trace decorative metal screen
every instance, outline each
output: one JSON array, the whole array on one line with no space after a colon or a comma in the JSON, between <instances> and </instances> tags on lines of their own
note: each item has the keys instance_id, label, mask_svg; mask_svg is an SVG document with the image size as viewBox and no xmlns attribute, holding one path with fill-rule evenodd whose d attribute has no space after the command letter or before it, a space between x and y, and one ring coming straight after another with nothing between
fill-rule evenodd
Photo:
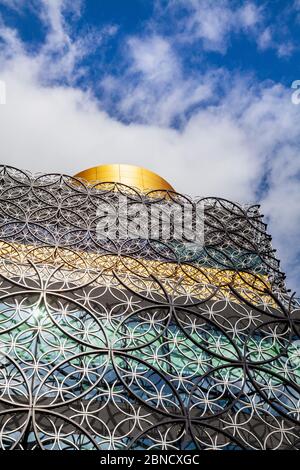
<instances>
[{"instance_id":1,"label":"decorative metal screen","mask_svg":"<svg viewBox=\"0 0 300 470\"><path fill-rule=\"evenodd\" d=\"M8 167L0 167L0 449L181 449L299 449L300 387L300 305L285 289L284 279L273 251L258 206L241 206L223 199L207 198L194 200L172 192L153 191L146 194L120 184L98 183L90 186L77 179L57 174L37 176ZM113 205L119 193L125 194L130 204L142 203L149 209L159 202L179 205L205 203L205 243L203 247L174 240L113 240L109 237L97 239L97 208L102 200Z\"/></svg>"}]
</instances>

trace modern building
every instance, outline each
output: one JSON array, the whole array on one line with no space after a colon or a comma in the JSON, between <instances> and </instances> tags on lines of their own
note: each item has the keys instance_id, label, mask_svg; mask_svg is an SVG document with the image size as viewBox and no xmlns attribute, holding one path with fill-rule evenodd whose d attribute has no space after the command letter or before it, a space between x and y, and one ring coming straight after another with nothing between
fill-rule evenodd
<instances>
[{"instance_id":1,"label":"modern building","mask_svg":"<svg viewBox=\"0 0 300 470\"><path fill-rule=\"evenodd\" d=\"M162 178L147 170L127 165L104 165L81 173L74 177L57 174L35 175L7 166L0 169L0 449L157 449L174 450L213 449L300 449L300 306L298 301L288 292L258 205L241 205L216 197L194 198L179 194ZM203 237L174 236L179 213L189 208L193 216L189 219L188 236L198 230L196 217L202 213ZM175 209L168 237L161 236L165 221L156 208L166 212ZM156 230L148 236L144 235L150 216Z\"/></svg>"}]
</instances>

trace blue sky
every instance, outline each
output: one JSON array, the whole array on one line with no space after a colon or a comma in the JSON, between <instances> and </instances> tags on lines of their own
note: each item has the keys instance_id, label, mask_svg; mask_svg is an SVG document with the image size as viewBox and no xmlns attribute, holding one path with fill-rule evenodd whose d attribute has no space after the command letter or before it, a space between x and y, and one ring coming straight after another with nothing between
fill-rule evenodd
<instances>
[{"instance_id":1,"label":"blue sky","mask_svg":"<svg viewBox=\"0 0 300 470\"><path fill-rule=\"evenodd\" d=\"M219 196L242 202L260 202L288 279L288 287L299 292L300 267L300 106L292 103L291 82L300 79L300 0L245 1L230 0L0 0L0 79L6 83L7 104L0 107L0 129L2 162L36 172L55 171L73 174L92 165L110 162L139 164L160 173L180 192L206 196Z\"/></svg>"}]
</instances>

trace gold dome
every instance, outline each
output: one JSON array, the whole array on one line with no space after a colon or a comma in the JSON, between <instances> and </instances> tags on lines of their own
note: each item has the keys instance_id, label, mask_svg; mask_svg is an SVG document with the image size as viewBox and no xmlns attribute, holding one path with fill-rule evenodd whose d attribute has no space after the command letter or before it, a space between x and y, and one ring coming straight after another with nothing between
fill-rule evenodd
<instances>
[{"instance_id":1,"label":"gold dome","mask_svg":"<svg viewBox=\"0 0 300 470\"><path fill-rule=\"evenodd\" d=\"M125 164L106 164L84 170L76 174L75 177L81 178L86 180L89 182L115 182L134 187L142 191L151 190L169 190L174 191L173 187L165 180L154 172L141 167Z\"/></svg>"}]
</instances>

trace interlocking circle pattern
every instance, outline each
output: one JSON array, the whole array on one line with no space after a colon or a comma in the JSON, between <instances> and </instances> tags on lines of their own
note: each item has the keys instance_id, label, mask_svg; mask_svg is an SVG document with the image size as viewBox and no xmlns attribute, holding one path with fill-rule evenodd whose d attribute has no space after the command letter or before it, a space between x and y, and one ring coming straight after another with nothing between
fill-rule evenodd
<instances>
[{"instance_id":1,"label":"interlocking circle pattern","mask_svg":"<svg viewBox=\"0 0 300 470\"><path fill-rule=\"evenodd\" d=\"M174 192L152 191L144 193L120 184L110 183L87 184L76 178L54 174L36 176L10 167L0 167L0 448L25 450L46 449L158 449L177 450L212 449L300 449L300 302L285 290L284 279L257 206L240 206L226 200L213 198L192 199ZM97 239L97 207L102 200L114 205L119 192L128 196L129 205L142 204L149 209L157 203L188 204L205 204L205 243L203 247L175 240L114 240L108 236Z\"/></svg>"}]
</instances>

